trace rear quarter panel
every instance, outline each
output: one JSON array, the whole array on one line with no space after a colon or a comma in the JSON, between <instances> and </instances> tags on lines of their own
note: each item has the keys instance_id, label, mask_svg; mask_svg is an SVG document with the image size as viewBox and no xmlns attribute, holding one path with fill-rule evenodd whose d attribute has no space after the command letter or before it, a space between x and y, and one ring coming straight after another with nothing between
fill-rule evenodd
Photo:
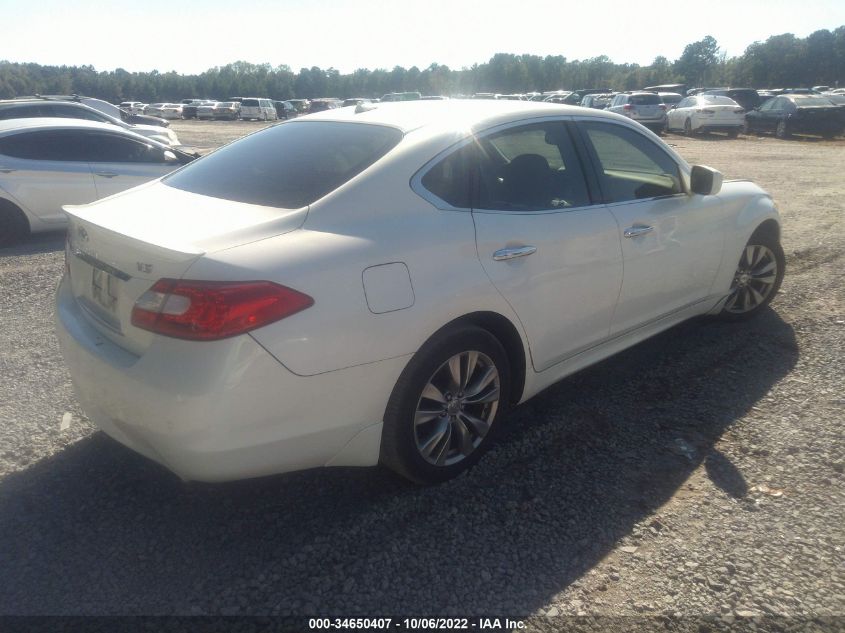
<instances>
[{"instance_id":1,"label":"rear quarter panel","mask_svg":"<svg viewBox=\"0 0 845 633\"><path fill-rule=\"evenodd\" d=\"M291 371L299 375L312 375L415 353L433 333L456 318L478 311L492 311L503 315L518 327L526 350L527 346L515 315L489 281L478 260L472 216L468 211L440 211L412 191L409 182L421 162L401 155L392 159L389 166L362 174L312 206L302 230L203 257L188 271L186 278L210 278L269 279L310 295L315 301L311 308L253 332L253 337ZM398 262L407 266L413 293L413 304L404 309L375 314L369 309L362 279L365 268Z\"/></svg>"}]
</instances>

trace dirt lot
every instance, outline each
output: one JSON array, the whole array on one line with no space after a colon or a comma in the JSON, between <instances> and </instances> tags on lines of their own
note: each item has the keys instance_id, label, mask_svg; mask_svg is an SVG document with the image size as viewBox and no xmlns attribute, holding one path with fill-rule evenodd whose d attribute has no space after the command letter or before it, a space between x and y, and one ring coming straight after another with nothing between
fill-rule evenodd
<instances>
[{"instance_id":1,"label":"dirt lot","mask_svg":"<svg viewBox=\"0 0 845 633\"><path fill-rule=\"evenodd\" d=\"M76 403L52 332L52 293L62 270L62 237L49 235L0 252L0 591L0 614L263 614L340 616L497 614L530 619L534 630L558 629L565 615L718 617L724 623L752 616L845 616L845 491L843 487L843 380L845 356L845 143L756 137L691 139L670 135L665 138L689 161L711 165L731 177L752 179L772 193L782 212L788 269L780 296L760 319L739 326L702 320L682 325L555 386L511 413L508 431L476 469L437 488L415 488L378 469L319 470L226 485L187 485L93 430ZM174 122L182 143L210 148L262 126L258 123ZM835 630L843 620L821 620L812 625Z\"/></svg>"}]
</instances>

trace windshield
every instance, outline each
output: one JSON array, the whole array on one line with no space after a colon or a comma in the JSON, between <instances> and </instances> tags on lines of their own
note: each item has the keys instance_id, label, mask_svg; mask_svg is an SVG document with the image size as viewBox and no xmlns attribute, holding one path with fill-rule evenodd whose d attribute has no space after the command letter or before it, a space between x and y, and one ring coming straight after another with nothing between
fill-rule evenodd
<instances>
[{"instance_id":1,"label":"windshield","mask_svg":"<svg viewBox=\"0 0 845 633\"><path fill-rule=\"evenodd\" d=\"M364 170L394 147L402 139L402 133L394 128L370 124L314 121L288 123L271 127L228 145L164 179L164 184L179 189L217 198L288 209L299 208L310 204L337 188Z\"/></svg>"}]
</instances>

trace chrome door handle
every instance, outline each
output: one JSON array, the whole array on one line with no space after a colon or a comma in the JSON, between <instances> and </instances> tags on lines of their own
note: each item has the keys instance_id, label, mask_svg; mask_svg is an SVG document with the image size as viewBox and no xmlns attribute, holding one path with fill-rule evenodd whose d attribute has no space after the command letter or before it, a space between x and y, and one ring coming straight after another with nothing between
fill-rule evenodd
<instances>
[{"instance_id":1,"label":"chrome door handle","mask_svg":"<svg viewBox=\"0 0 845 633\"><path fill-rule=\"evenodd\" d=\"M117 173L109 172L96 172L96 175L99 176L107 178L112 178L118 176L118 174Z\"/></svg>"},{"instance_id":2,"label":"chrome door handle","mask_svg":"<svg viewBox=\"0 0 845 633\"><path fill-rule=\"evenodd\" d=\"M495 251L492 258L496 261L504 261L533 254L537 251L537 247L533 246L521 246L523 247L506 248Z\"/></svg>"},{"instance_id":3,"label":"chrome door handle","mask_svg":"<svg viewBox=\"0 0 845 633\"><path fill-rule=\"evenodd\" d=\"M631 238L643 235L654 230L652 226L638 225L634 225L636 226L629 227L624 230L624 238Z\"/></svg>"}]
</instances>

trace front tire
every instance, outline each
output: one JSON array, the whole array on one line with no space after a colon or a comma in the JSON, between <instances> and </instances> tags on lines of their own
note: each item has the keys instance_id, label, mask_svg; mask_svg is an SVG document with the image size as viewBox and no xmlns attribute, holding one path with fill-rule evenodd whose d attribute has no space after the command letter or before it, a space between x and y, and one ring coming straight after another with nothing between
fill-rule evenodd
<instances>
[{"instance_id":1,"label":"front tire","mask_svg":"<svg viewBox=\"0 0 845 633\"><path fill-rule=\"evenodd\" d=\"M782 139L788 139L791 135L785 120L783 120L778 123L776 130L776 134L777 138Z\"/></svg>"},{"instance_id":2,"label":"front tire","mask_svg":"<svg viewBox=\"0 0 845 633\"><path fill-rule=\"evenodd\" d=\"M684 134L689 137L693 137L693 132L691 124L691 121L688 117L685 121L684 126Z\"/></svg>"},{"instance_id":3,"label":"front tire","mask_svg":"<svg viewBox=\"0 0 845 633\"><path fill-rule=\"evenodd\" d=\"M785 257L782 247L775 237L767 233L758 232L753 235L741 253L728 298L719 316L728 320L744 320L757 315L770 303L780 288L785 272Z\"/></svg>"},{"instance_id":4,"label":"front tire","mask_svg":"<svg viewBox=\"0 0 845 633\"><path fill-rule=\"evenodd\" d=\"M461 326L446 330L427 343L410 361L397 382L386 408L382 437L380 462L404 477L421 484L432 484L453 478L477 462L488 446L503 412L507 408L510 385L510 371L506 353L499 341L487 331L474 326Z\"/></svg>"}]
</instances>

